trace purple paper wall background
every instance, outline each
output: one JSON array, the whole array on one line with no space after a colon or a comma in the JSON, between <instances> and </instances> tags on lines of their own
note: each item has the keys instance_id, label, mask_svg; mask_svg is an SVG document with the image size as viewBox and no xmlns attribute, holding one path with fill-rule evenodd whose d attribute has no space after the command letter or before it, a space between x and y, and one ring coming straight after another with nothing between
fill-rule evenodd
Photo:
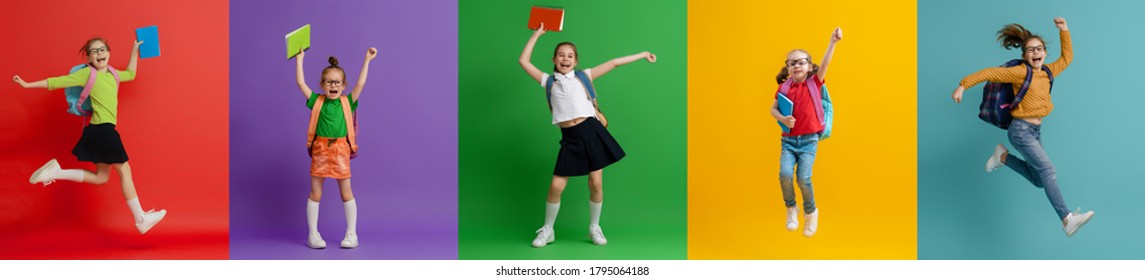
<instances>
[{"instance_id":1,"label":"purple paper wall background","mask_svg":"<svg viewBox=\"0 0 1145 280\"><path fill-rule=\"evenodd\" d=\"M308 0L237 0L230 3L230 226L232 259L457 259L457 45L457 2L437 0L326 1ZM312 24L312 44L305 61L305 77L311 89L320 90L318 80L330 54L338 57L352 86L357 81L367 47L378 47L379 53L371 65L358 110L360 156L352 161L352 185L358 206L359 248L351 250L337 248L345 229L345 216L336 181L326 179L320 210L319 228L329 248L317 251L306 247L305 203L309 190L309 163L304 144L309 112L295 82L295 60L285 60L284 34L306 24Z\"/></svg>"}]
</instances>

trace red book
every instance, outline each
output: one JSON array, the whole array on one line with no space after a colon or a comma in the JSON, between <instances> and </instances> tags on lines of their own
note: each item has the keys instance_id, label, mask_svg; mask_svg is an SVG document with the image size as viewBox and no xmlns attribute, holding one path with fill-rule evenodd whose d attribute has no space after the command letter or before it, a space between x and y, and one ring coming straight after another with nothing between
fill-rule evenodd
<instances>
[{"instance_id":1,"label":"red book","mask_svg":"<svg viewBox=\"0 0 1145 280\"><path fill-rule=\"evenodd\" d=\"M540 27L541 23L543 22L547 31L559 31L563 30L564 8L554 7L532 6L528 24L528 29L534 30Z\"/></svg>"}]
</instances>

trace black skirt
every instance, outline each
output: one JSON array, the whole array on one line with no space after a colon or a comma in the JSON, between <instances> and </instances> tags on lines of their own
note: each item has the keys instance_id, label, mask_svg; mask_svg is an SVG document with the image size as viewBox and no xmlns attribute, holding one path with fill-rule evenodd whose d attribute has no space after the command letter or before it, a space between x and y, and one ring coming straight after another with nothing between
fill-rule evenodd
<instances>
[{"instance_id":1,"label":"black skirt","mask_svg":"<svg viewBox=\"0 0 1145 280\"><path fill-rule=\"evenodd\" d=\"M101 124L85 126L80 139L72 150L72 154L76 156L79 161L110 164L119 163L124 163L128 161L128 156L124 148L119 134L115 129L115 124L105 123Z\"/></svg>"},{"instance_id":2,"label":"black skirt","mask_svg":"<svg viewBox=\"0 0 1145 280\"><path fill-rule=\"evenodd\" d=\"M592 171L599 170L622 159L626 154L616 141L597 119L590 117L575 126L561 129L562 136L556 164L553 175L564 176L578 176L585 175Z\"/></svg>"}]
</instances>

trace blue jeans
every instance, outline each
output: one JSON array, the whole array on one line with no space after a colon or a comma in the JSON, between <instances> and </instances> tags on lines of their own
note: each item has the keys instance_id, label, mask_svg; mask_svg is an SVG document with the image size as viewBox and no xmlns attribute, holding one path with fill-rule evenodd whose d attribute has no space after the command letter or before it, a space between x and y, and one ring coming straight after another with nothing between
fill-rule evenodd
<instances>
[{"instance_id":1,"label":"blue jeans","mask_svg":"<svg viewBox=\"0 0 1145 280\"><path fill-rule=\"evenodd\" d=\"M1008 130L1008 138L1015 149L1026 159L1025 161L1011 154L1006 158L1005 165L1009 167L1032 183L1035 187L1043 188L1049 201L1060 218L1065 218L1069 211L1063 199L1056 181L1056 170L1045 152L1040 139L1040 126L1031 124L1015 117Z\"/></svg>"},{"instance_id":2,"label":"blue jeans","mask_svg":"<svg viewBox=\"0 0 1145 280\"><path fill-rule=\"evenodd\" d=\"M813 213L816 209L811 179L813 166L817 149L817 145L819 138L818 134L813 133L805 135L790 137L782 137L782 149L780 161L780 170L779 179L784 201L787 208L796 206L793 183L794 175L798 175L798 181L802 196L804 213Z\"/></svg>"}]
</instances>

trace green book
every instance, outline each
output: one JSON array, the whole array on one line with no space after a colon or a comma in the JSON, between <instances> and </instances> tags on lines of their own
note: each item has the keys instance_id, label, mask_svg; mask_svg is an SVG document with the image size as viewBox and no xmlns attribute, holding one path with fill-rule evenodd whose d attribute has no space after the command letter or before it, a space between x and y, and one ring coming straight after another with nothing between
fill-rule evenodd
<instances>
[{"instance_id":1,"label":"green book","mask_svg":"<svg viewBox=\"0 0 1145 280\"><path fill-rule=\"evenodd\" d=\"M300 49L309 49L311 45L310 37L311 29L309 23L285 35L287 60L289 60L300 53Z\"/></svg>"}]
</instances>

